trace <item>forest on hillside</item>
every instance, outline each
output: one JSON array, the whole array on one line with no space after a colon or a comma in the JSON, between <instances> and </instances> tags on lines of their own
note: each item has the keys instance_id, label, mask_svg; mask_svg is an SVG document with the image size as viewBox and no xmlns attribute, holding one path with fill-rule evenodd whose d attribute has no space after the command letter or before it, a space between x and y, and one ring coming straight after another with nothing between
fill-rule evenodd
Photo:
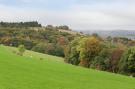
<instances>
[{"instance_id":1,"label":"forest on hillside","mask_svg":"<svg viewBox=\"0 0 135 89\"><path fill-rule=\"evenodd\" d=\"M8 46L18 47L20 45L24 45L24 46L27 50L31 50L34 51L51 55L63 57L65 58L65 62L68 63L78 66L89 68L116 73L119 73L132 76L135 76L135 42L134 40L122 37L114 37L108 36L107 38L103 38L101 37L97 34L88 35L82 34L72 34L65 32L63 32L59 31L59 29L72 31L71 30L67 25L62 26L58 26L48 25L43 27L42 25L37 22L27 22L13 23L1 22L0 25L0 44L2 44Z\"/></svg>"}]
</instances>

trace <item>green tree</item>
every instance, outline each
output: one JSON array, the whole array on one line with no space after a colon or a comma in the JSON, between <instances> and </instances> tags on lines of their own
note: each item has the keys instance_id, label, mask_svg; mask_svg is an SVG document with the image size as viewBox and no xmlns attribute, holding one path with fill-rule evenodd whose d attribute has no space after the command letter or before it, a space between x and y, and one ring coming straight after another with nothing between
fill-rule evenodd
<instances>
[{"instance_id":1,"label":"green tree","mask_svg":"<svg viewBox=\"0 0 135 89\"><path fill-rule=\"evenodd\" d=\"M38 44L32 48L32 50L37 52L44 53L45 53L45 51L47 48L47 43L40 43Z\"/></svg>"},{"instance_id":2,"label":"green tree","mask_svg":"<svg viewBox=\"0 0 135 89\"><path fill-rule=\"evenodd\" d=\"M110 50L106 49L102 49L102 50L99 54L99 55L95 57L92 63L91 67L95 68L99 70L108 70L110 66L108 65L110 65L109 61L110 55Z\"/></svg>"},{"instance_id":3,"label":"green tree","mask_svg":"<svg viewBox=\"0 0 135 89\"><path fill-rule=\"evenodd\" d=\"M80 63L79 56L79 52L77 51L77 47L79 44L79 42L81 38L79 37L75 38L72 42L71 40L71 43L66 47L64 53L65 51L65 61L72 64L77 65Z\"/></svg>"},{"instance_id":4,"label":"green tree","mask_svg":"<svg viewBox=\"0 0 135 89\"><path fill-rule=\"evenodd\" d=\"M133 74L131 75L135 76L135 47L131 47L133 48L129 48L123 55L120 61L119 65L119 69L120 73Z\"/></svg>"},{"instance_id":5,"label":"green tree","mask_svg":"<svg viewBox=\"0 0 135 89\"><path fill-rule=\"evenodd\" d=\"M55 56L59 56L64 57L64 49L61 45L57 44L56 43L55 50Z\"/></svg>"},{"instance_id":6,"label":"green tree","mask_svg":"<svg viewBox=\"0 0 135 89\"><path fill-rule=\"evenodd\" d=\"M58 29L69 30L70 30L68 26L65 25L56 27Z\"/></svg>"},{"instance_id":7,"label":"green tree","mask_svg":"<svg viewBox=\"0 0 135 89\"><path fill-rule=\"evenodd\" d=\"M54 25L47 25L46 28L46 30L51 30L56 29L52 26Z\"/></svg>"}]
</instances>

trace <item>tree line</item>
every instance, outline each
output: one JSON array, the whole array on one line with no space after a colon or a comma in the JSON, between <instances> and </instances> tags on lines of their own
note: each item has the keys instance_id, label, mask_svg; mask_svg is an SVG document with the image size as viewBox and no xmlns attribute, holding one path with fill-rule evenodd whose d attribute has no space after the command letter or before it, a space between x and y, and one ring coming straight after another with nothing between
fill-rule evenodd
<instances>
[{"instance_id":1,"label":"tree line","mask_svg":"<svg viewBox=\"0 0 135 89\"><path fill-rule=\"evenodd\" d=\"M64 32L60 32L56 29L47 29L47 27L45 27L45 29L40 28L36 28L39 30L35 30L35 28L24 28L26 27L20 28L16 27L12 28L8 27L3 27L1 28L0 29L0 44L3 44L9 46L18 47L20 45L24 45L26 49L38 52L45 53L50 55L61 56L59 57L64 57L64 49L67 44L74 38L74 35Z\"/></svg>"},{"instance_id":2,"label":"tree line","mask_svg":"<svg viewBox=\"0 0 135 89\"><path fill-rule=\"evenodd\" d=\"M10 28L15 27L41 27L43 26L36 21L26 22L5 22L1 21L0 23L0 27L12 27Z\"/></svg>"},{"instance_id":3,"label":"tree line","mask_svg":"<svg viewBox=\"0 0 135 89\"><path fill-rule=\"evenodd\" d=\"M38 29L39 30L35 30L35 28L15 27L9 27L11 26L5 27L0 27L0 44L3 44L9 46L17 47L19 46L20 51L20 55L22 55L23 49L24 47L25 49L34 51L51 55L63 57L65 58L65 62L68 63L78 66L86 67L87 68L91 68L99 70L111 72L115 73L119 73L129 75L135 76L135 41L127 38L121 37L111 37L103 38L99 36L98 35L98 34L89 35L71 34L64 32L60 32L59 29L67 30L71 29L67 26L58 26L48 25L44 27L46 29L42 29L42 27L36 29ZM19 45L24 45L22 46Z\"/></svg>"},{"instance_id":4,"label":"tree line","mask_svg":"<svg viewBox=\"0 0 135 89\"><path fill-rule=\"evenodd\" d=\"M65 49L65 62L75 65L84 67L89 68L91 68L99 70L111 72L116 73L124 74L128 75L135 76L135 41L133 41L130 39L119 37L113 37L115 38L108 37L105 39L102 38L94 35L90 36L85 36L77 37L69 43L67 47Z\"/></svg>"}]
</instances>

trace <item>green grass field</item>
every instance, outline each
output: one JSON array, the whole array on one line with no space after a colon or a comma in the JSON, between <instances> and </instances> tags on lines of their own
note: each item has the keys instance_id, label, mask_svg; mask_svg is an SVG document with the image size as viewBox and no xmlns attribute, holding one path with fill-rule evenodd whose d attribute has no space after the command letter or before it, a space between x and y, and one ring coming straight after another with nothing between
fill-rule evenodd
<instances>
[{"instance_id":1,"label":"green grass field","mask_svg":"<svg viewBox=\"0 0 135 89\"><path fill-rule=\"evenodd\" d=\"M16 49L15 48L7 47L1 45L0 48L0 89L135 89L135 79L127 76L123 76L121 75L104 72L94 70L90 69L87 69L75 66L70 65L63 62L63 58L61 58L53 56L46 55L34 52L27 51L24 56L19 56L12 52L16 51Z\"/></svg>"}]
</instances>

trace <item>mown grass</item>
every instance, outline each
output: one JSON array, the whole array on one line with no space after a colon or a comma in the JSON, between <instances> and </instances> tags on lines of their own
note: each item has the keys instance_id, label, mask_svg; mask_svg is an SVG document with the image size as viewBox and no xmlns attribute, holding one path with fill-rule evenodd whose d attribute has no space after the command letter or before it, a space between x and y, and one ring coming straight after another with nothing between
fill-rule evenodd
<instances>
[{"instance_id":1,"label":"mown grass","mask_svg":"<svg viewBox=\"0 0 135 89\"><path fill-rule=\"evenodd\" d=\"M19 56L15 54L16 49L14 48L2 46L0 46L0 89L135 89L135 79L127 76L123 76L121 75L104 72L90 69L87 69L71 65L67 64L66 65L63 61L63 58L56 57L29 51L26 52L24 56Z\"/></svg>"}]
</instances>

